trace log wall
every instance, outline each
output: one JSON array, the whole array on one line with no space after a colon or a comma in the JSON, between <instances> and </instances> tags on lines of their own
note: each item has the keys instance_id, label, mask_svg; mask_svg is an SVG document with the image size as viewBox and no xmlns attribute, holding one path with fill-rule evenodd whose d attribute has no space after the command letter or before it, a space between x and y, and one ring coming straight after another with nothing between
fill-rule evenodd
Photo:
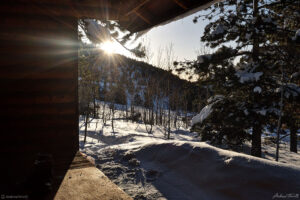
<instances>
[{"instance_id":1,"label":"log wall","mask_svg":"<svg viewBox=\"0 0 300 200\"><path fill-rule=\"evenodd\" d=\"M78 111L77 82L78 78L77 25L77 17L62 13L53 15L51 11L55 11L55 6L51 5L51 10L39 4L25 3L21 4L17 1L9 0L0 2L0 120L1 142L0 146L1 152L1 190L11 190L12 187L26 182L34 167L34 161L39 153L53 156L54 173L68 166L78 149ZM28 7L39 10L31 13Z\"/></svg>"}]
</instances>

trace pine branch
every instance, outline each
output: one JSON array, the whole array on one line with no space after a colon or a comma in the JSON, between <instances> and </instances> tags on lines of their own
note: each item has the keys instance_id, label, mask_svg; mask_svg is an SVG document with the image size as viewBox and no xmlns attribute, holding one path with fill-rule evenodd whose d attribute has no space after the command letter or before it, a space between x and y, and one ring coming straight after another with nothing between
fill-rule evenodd
<instances>
[{"instance_id":1,"label":"pine branch","mask_svg":"<svg viewBox=\"0 0 300 200\"><path fill-rule=\"evenodd\" d=\"M268 8L273 6L283 4L282 0L278 2L268 3L270 4L265 4L261 6L258 7L258 9L264 8Z\"/></svg>"}]
</instances>

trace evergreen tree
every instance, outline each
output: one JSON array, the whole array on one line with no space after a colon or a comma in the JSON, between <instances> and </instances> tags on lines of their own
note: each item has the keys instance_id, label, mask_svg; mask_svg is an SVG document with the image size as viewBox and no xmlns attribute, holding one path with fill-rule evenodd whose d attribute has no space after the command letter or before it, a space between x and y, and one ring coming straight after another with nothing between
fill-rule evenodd
<instances>
[{"instance_id":1,"label":"evergreen tree","mask_svg":"<svg viewBox=\"0 0 300 200\"><path fill-rule=\"evenodd\" d=\"M295 65L287 64L286 56L294 57L288 51L283 51L284 48L290 48L293 46L292 41L297 42L296 33L299 28L299 24L289 28L279 26L285 19L281 10L288 10L298 16L299 14L299 0L287 0L283 1L271 0L246 0L242 1L236 0L228 0L223 2L218 3L207 9L208 14L202 15L194 19L195 23L201 16L211 21L205 28L204 34L200 39L211 48L216 48L215 52L211 54L198 56L196 61L179 63L179 70L192 70L199 75L200 83L206 87L212 89L216 95L222 95L221 98L212 98L209 102L209 116L207 116L198 123L193 124L201 131L204 139L218 138L215 140L219 142L224 139L229 143L242 143L247 136L247 133L251 133L252 146L250 154L261 157L261 136L263 128L268 125L281 114L279 89L283 83L281 76L284 70L288 69L294 72ZM280 55L284 52L287 54Z\"/></svg>"}]
</instances>

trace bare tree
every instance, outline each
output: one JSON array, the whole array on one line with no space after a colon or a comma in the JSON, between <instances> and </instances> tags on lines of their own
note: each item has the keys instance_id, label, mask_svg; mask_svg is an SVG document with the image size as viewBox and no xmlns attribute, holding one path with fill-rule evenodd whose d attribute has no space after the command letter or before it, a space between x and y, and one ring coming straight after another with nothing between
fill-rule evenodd
<instances>
[{"instance_id":1,"label":"bare tree","mask_svg":"<svg viewBox=\"0 0 300 200\"><path fill-rule=\"evenodd\" d=\"M163 49L160 45L159 47L156 52L157 52L156 57L156 61L155 65L160 68L163 68L164 66L163 53Z\"/></svg>"},{"instance_id":2,"label":"bare tree","mask_svg":"<svg viewBox=\"0 0 300 200\"><path fill-rule=\"evenodd\" d=\"M111 102L110 105L111 118L111 122L112 132L115 133L114 125L115 113L115 103L113 102Z\"/></svg>"},{"instance_id":3,"label":"bare tree","mask_svg":"<svg viewBox=\"0 0 300 200\"><path fill-rule=\"evenodd\" d=\"M151 42L147 37L145 38L144 38L142 42L144 46L144 51L145 55L143 60L147 63L151 64L154 54L151 48Z\"/></svg>"},{"instance_id":4,"label":"bare tree","mask_svg":"<svg viewBox=\"0 0 300 200\"><path fill-rule=\"evenodd\" d=\"M144 114L144 122L146 129L146 131L149 133L147 134L152 134L152 130L154 123L154 96L155 90L154 83L153 79L150 79L150 78L146 80L146 87L144 93L145 101L144 105L145 109ZM148 129L148 128L148 123L150 127L150 129Z\"/></svg>"},{"instance_id":5,"label":"bare tree","mask_svg":"<svg viewBox=\"0 0 300 200\"><path fill-rule=\"evenodd\" d=\"M173 43L170 43L165 49L165 58L166 68L168 72L167 83L167 87L168 105L168 130L167 139L170 139L171 125L171 105L170 98L171 94L170 81L170 74L172 73L173 65L175 59L174 54L174 47Z\"/></svg>"}]
</instances>

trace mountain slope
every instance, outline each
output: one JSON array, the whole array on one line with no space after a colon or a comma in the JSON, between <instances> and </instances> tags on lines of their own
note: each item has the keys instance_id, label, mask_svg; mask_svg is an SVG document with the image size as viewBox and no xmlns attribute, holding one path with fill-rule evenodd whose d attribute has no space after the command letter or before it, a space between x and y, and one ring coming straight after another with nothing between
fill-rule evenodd
<instances>
[{"instance_id":1,"label":"mountain slope","mask_svg":"<svg viewBox=\"0 0 300 200\"><path fill-rule=\"evenodd\" d=\"M163 108L167 108L170 100L170 105L172 110L184 110L186 109L191 111L194 109L193 104L193 98L203 92L196 84L182 79L172 73L143 62L131 59L124 56L115 54L113 55L108 55L100 50L96 50L89 57L89 68L96 77L95 80L99 86L99 100L110 101L121 104L150 107L152 106L157 107L159 103Z\"/></svg>"}]
</instances>

